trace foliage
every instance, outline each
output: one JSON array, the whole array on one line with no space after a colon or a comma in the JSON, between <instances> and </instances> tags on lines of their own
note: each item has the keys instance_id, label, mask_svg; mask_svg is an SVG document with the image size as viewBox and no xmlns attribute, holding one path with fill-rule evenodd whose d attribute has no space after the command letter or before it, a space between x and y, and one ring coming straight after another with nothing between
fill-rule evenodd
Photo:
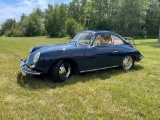
<instances>
[{"instance_id":1,"label":"foliage","mask_svg":"<svg viewBox=\"0 0 160 120\"><path fill-rule=\"evenodd\" d=\"M0 32L1 30L0 35L2 35L7 34L11 28L12 29L16 26L16 22L15 19L8 19L1 25L1 29Z\"/></svg>"},{"instance_id":2,"label":"foliage","mask_svg":"<svg viewBox=\"0 0 160 120\"><path fill-rule=\"evenodd\" d=\"M136 34L138 36L144 36L142 35L146 33L143 33L143 26L145 22L144 19L145 21L146 9L146 4L145 6L144 2L147 2L143 0L124 0L122 3L121 9L122 17L121 16L122 27L124 31L121 32L126 36L130 36Z\"/></svg>"},{"instance_id":3,"label":"foliage","mask_svg":"<svg viewBox=\"0 0 160 120\"><path fill-rule=\"evenodd\" d=\"M18 31L14 34L16 35L12 35L15 36L19 37L26 36L26 30L28 18L29 17L24 14L22 14L22 15L19 22L16 24L18 24L16 28L14 29ZM18 33L20 34L15 34Z\"/></svg>"},{"instance_id":4,"label":"foliage","mask_svg":"<svg viewBox=\"0 0 160 120\"><path fill-rule=\"evenodd\" d=\"M160 42L160 25L159 27L159 33L158 38L158 42Z\"/></svg>"},{"instance_id":5,"label":"foliage","mask_svg":"<svg viewBox=\"0 0 160 120\"><path fill-rule=\"evenodd\" d=\"M67 7L65 4L61 4L60 6L57 4L54 6L50 4L48 5L48 9L46 9L45 20L45 25L48 36L49 34L52 37L62 37L66 36L66 27L65 23L67 18L66 15L67 17L66 7Z\"/></svg>"},{"instance_id":6,"label":"foliage","mask_svg":"<svg viewBox=\"0 0 160 120\"><path fill-rule=\"evenodd\" d=\"M160 16L160 0L100 0L102 1L96 0L73 0L68 4L48 4L48 8L44 11L42 11L38 8L34 9L32 13L26 17L23 13L19 22L11 19L7 19L1 26L2 26L0 30L0 35L13 36L36 36L47 35L53 37L63 37L69 35L73 36L76 32L82 29L105 30L109 30L114 31L124 36L139 37L157 37L159 32ZM74 22L71 28L69 32L69 22ZM8 26L9 23L12 26Z\"/></svg>"},{"instance_id":7,"label":"foliage","mask_svg":"<svg viewBox=\"0 0 160 120\"><path fill-rule=\"evenodd\" d=\"M46 10L45 25L46 30L49 36L50 35L52 37L58 36L60 28L59 15L59 6L56 4L54 8L52 5L48 5L48 10Z\"/></svg>"},{"instance_id":8,"label":"foliage","mask_svg":"<svg viewBox=\"0 0 160 120\"><path fill-rule=\"evenodd\" d=\"M68 18L66 25L67 23L67 34L72 38L77 34L75 33L82 31L84 29L82 25L81 27L81 24L76 21L72 18L70 18L69 20Z\"/></svg>"},{"instance_id":9,"label":"foliage","mask_svg":"<svg viewBox=\"0 0 160 120\"><path fill-rule=\"evenodd\" d=\"M34 11L33 10L33 14L32 12L28 17L28 18L26 22L26 26L25 35L28 36L41 36L44 32L45 30L44 25L42 21L41 11L38 9Z\"/></svg>"},{"instance_id":10,"label":"foliage","mask_svg":"<svg viewBox=\"0 0 160 120\"><path fill-rule=\"evenodd\" d=\"M58 34L58 37L63 37L67 36L66 23L65 25L67 18L67 5L63 4L62 3L59 7L59 19L60 25L59 23L60 30Z\"/></svg>"},{"instance_id":11,"label":"foliage","mask_svg":"<svg viewBox=\"0 0 160 120\"><path fill-rule=\"evenodd\" d=\"M158 5L158 0L153 0L151 4L149 6L147 10L146 21L146 29L148 37L153 37L158 35L158 31L160 24L160 2Z\"/></svg>"}]
</instances>

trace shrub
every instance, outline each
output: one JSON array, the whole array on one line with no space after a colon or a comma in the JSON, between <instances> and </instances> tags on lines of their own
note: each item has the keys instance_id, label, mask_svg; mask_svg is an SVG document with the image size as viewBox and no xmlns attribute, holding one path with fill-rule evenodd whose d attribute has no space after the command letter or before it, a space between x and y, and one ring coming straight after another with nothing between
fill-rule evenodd
<instances>
[{"instance_id":1,"label":"shrub","mask_svg":"<svg viewBox=\"0 0 160 120\"><path fill-rule=\"evenodd\" d=\"M81 31L84 30L84 27L79 23L72 18L71 18L69 19L68 19L66 23L67 27L67 33L72 39L76 34L76 33Z\"/></svg>"}]
</instances>

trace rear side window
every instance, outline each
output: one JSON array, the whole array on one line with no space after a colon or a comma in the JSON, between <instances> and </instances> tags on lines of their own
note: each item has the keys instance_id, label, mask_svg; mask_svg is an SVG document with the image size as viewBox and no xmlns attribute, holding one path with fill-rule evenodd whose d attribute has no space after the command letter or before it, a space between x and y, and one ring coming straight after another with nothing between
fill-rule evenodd
<instances>
[{"instance_id":1,"label":"rear side window","mask_svg":"<svg viewBox=\"0 0 160 120\"><path fill-rule=\"evenodd\" d=\"M114 45L119 45L124 44L122 39L114 35L112 35L112 38L114 42L113 41Z\"/></svg>"}]
</instances>

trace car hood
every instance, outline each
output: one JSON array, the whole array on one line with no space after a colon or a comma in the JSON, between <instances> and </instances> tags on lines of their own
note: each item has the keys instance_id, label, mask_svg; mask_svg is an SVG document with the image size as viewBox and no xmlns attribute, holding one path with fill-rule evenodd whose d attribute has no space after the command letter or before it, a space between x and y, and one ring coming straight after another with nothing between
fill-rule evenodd
<instances>
[{"instance_id":1,"label":"car hood","mask_svg":"<svg viewBox=\"0 0 160 120\"><path fill-rule=\"evenodd\" d=\"M83 49L87 46L86 45L80 44L71 43L67 43L65 44L56 44L50 45L38 46L34 47L31 54L29 55L28 60L28 61L32 61L35 54L39 52L40 52L41 56L44 54L44 55L55 54L65 53L65 51L69 51L72 52L79 49Z\"/></svg>"},{"instance_id":2,"label":"car hood","mask_svg":"<svg viewBox=\"0 0 160 120\"><path fill-rule=\"evenodd\" d=\"M50 45L38 46L34 48L34 52L32 53L38 52L42 53L43 52L55 51L59 51L72 50L72 49L85 47L85 45L78 45L74 43L68 43L64 44L54 44Z\"/></svg>"},{"instance_id":3,"label":"car hood","mask_svg":"<svg viewBox=\"0 0 160 120\"><path fill-rule=\"evenodd\" d=\"M33 52L29 55L27 60L26 61L26 66L28 67L32 65L35 65L35 68L33 69L42 70L41 68L45 68L49 67L46 65L51 65L52 63L58 59L71 57L72 55L78 57L80 56L77 56L77 53L82 53L80 54L84 55L84 51L87 46L87 45L72 43L69 43L65 44L57 44L51 45L37 46L33 48L35 51L31 51ZM34 57L35 57L37 53L41 53L40 54L39 58L36 64L34 62ZM46 62L47 62L47 64L43 64ZM35 49L36 47L36 50Z\"/></svg>"}]
</instances>

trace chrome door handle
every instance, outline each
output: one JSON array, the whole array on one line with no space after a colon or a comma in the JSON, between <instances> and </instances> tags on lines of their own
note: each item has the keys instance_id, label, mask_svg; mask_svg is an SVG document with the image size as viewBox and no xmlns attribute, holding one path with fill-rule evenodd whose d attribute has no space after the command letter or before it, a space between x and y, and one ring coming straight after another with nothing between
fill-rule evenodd
<instances>
[{"instance_id":1,"label":"chrome door handle","mask_svg":"<svg viewBox=\"0 0 160 120\"><path fill-rule=\"evenodd\" d=\"M118 51L113 51L114 54L118 53Z\"/></svg>"}]
</instances>

